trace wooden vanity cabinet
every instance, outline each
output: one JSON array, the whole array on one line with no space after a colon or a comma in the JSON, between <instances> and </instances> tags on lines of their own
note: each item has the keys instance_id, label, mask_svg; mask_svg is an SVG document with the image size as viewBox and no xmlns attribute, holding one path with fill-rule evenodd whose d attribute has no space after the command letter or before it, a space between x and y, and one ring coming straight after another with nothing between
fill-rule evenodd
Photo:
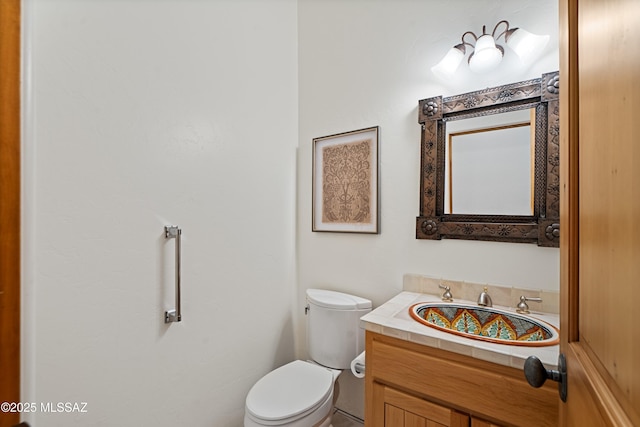
<instances>
[{"instance_id":1,"label":"wooden vanity cabinet","mask_svg":"<svg viewBox=\"0 0 640 427\"><path fill-rule=\"evenodd\" d=\"M527 383L521 370L367 331L366 336L365 427L429 427L446 426L463 427L520 426L555 426L558 422L558 397L557 384L549 382L539 389L534 389Z\"/></svg>"}]
</instances>

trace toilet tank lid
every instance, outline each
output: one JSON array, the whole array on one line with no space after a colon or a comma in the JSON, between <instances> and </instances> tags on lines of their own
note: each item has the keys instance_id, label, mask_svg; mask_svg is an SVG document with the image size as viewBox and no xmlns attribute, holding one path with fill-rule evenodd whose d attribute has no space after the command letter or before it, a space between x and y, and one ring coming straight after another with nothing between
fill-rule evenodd
<instances>
[{"instance_id":1,"label":"toilet tank lid","mask_svg":"<svg viewBox=\"0 0 640 427\"><path fill-rule=\"evenodd\" d=\"M309 302L322 307L340 310L367 309L372 308L372 303L370 300L356 296L334 291L315 289L307 289L307 298Z\"/></svg>"}]
</instances>

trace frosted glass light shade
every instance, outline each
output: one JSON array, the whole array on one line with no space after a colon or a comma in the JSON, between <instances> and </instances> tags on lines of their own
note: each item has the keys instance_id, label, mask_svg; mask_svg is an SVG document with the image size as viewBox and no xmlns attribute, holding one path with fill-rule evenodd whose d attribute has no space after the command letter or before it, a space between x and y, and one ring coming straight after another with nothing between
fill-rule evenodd
<instances>
[{"instance_id":1,"label":"frosted glass light shade","mask_svg":"<svg viewBox=\"0 0 640 427\"><path fill-rule=\"evenodd\" d=\"M437 75L441 77L448 77L454 74L464 57L464 50L462 50L456 46L451 48L439 63L431 68L432 72Z\"/></svg>"},{"instance_id":2,"label":"frosted glass light shade","mask_svg":"<svg viewBox=\"0 0 640 427\"><path fill-rule=\"evenodd\" d=\"M507 45L517 54L524 63L529 63L539 55L544 49L548 43L550 36L548 35L535 35L517 27L513 32L507 35L506 40Z\"/></svg>"},{"instance_id":3,"label":"frosted glass light shade","mask_svg":"<svg viewBox=\"0 0 640 427\"><path fill-rule=\"evenodd\" d=\"M492 70L501 62L503 54L496 46L493 37L490 35L484 35L477 39L474 52L469 59L469 66L472 71L478 73L484 73Z\"/></svg>"}]
</instances>

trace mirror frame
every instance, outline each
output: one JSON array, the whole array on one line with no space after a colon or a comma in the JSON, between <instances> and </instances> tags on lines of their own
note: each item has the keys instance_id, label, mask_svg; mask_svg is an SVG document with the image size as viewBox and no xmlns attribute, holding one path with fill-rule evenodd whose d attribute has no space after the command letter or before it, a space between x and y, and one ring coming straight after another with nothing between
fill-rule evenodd
<instances>
[{"instance_id":1,"label":"mirror frame","mask_svg":"<svg viewBox=\"0 0 640 427\"><path fill-rule=\"evenodd\" d=\"M420 196L420 214L416 220L416 239L438 240L445 238L523 243L534 243L546 247L559 247L560 226L559 219L559 71L544 74L539 78L444 98L441 96L419 100L419 122L422 126L421 139ZM494 215L444 214L445 170L445 146L446 122L517 110L534 107L536 112L535 135L535 171L533 215Z\"/></svg>"}]
</instances>

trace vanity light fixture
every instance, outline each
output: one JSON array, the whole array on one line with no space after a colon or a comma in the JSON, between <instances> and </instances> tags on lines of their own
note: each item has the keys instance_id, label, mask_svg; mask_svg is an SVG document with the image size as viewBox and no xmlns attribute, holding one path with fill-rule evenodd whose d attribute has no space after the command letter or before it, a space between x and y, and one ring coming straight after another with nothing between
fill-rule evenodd
<instances>
[{"instance_id":1,"label":"vanity light fixture","mask_svg":"<svg viewBox=\"0 0 640 427\"><path fill-rule=\"evenodd\" d=\"M502 20L496 24L491 34L487 33L486 26L483 26L483 33L479 37L469 30L462 35L461 42L450 49L442 60L432 68L432 73L445 77L451 76L456 71L466 54L467 46L472 49L468 59L469 68L475 73L483 73L493 70L501 63L504 53L504 48L496 42L500 37L504 37L507 46L516 53L523 63L527 63L539 55L546 46L549 40L549 35L536 35L519 28L510 28L508 21ZM506 28L498 34L498 29L502 24ZM473 37L473 41L464 41L467 36Z\"/></svg>"}]
</instances>

